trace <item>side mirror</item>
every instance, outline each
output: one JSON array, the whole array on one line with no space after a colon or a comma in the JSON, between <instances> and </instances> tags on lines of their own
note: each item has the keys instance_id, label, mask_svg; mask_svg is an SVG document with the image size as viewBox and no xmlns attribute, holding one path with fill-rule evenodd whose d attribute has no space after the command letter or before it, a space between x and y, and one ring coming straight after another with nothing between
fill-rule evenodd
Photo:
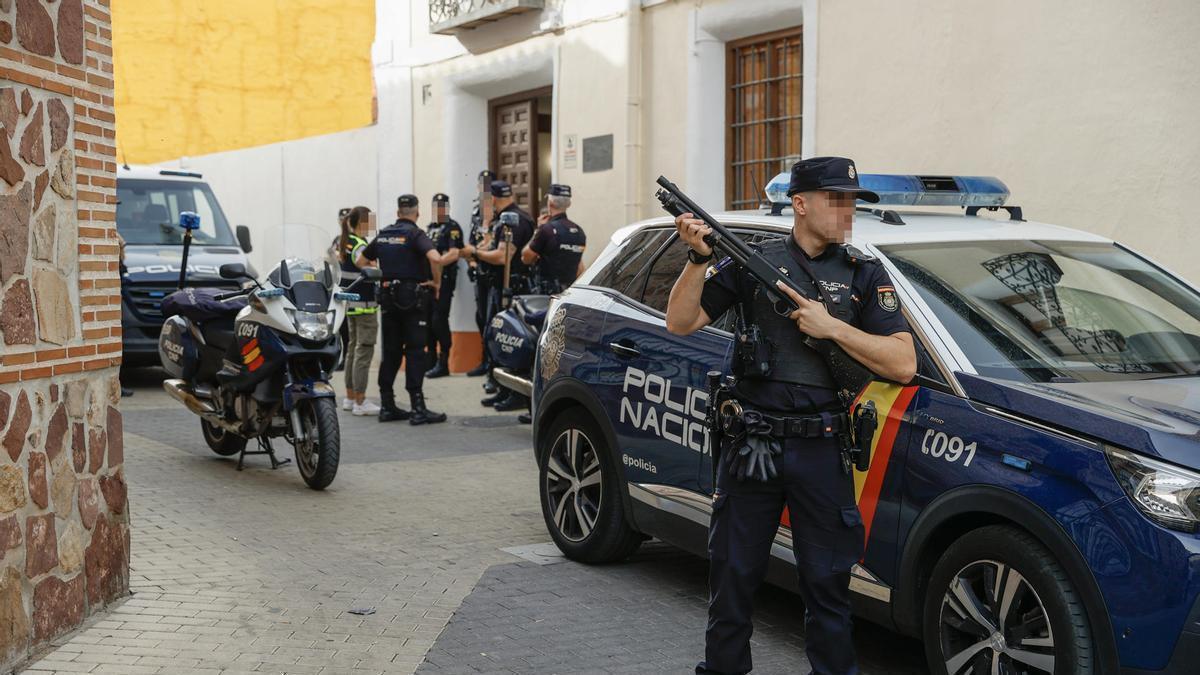
<instances>
[{"instance_id":1,"label":"side mirror","mask_svg":"<svg viewBox=\"0 0 1200 675\"><path fill-rule=\"evenodd\" d=\"M244 253L248 253L252 251L252 246L249 228L244 225L238 225L236 228L236 235L240 248Z\"/></svg>"},{"instance_id":2,"label":"side mirror","mask_svg":"<svg viewBox=\"0 0 1200 675\"><path fill-rule=\"evenodd\" d=\"M228 263L220 266L219 271L219 276L224 279L240 279L249 277L246 271L244 263Z\"/></svg>"},{"instance_id":3,"label":"side mirror","mask_svg":"<svg viewBox=\"0 0 1200 675\"><path fill-rule=\"evenodd\" d=\"M382 278L382 273L380 269L376 267L366 267L361 270L363 276L369 280L375 281Z\"/></svg>"}]
</instances>

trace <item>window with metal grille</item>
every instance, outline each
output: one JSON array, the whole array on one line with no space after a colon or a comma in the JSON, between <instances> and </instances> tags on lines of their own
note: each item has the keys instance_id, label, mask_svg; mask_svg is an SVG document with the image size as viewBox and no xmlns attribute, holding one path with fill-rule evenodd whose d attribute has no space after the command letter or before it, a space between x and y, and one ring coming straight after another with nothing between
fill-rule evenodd
<instances>
[{"instance_id":1,"label":"window with metal grille","mask_svg":"<svg viewBox=\"0 0 1200 675\"><path fill-rule=\"evenodd\" d=\"M758 207L765 199L763 188L772 176L789 168L800 156L801 146L802 73L801 27L729 42L727 48L727 129L726 154L729 162L726 173L727 207L731 209L750 209Z\"/></svg>"}]
</instances>

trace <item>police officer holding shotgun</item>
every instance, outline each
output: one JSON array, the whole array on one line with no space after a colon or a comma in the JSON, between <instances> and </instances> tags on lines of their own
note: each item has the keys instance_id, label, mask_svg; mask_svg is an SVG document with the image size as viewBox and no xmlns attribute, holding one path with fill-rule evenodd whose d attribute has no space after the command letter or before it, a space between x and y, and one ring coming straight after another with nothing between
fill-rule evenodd
<instances>
[{"instance_id":1,"label":"police officer holding shotgun","mask_svg":"<svg viewBox=\"0 0 1200 675\"><path fill-rule=\"evenodd\" d=\"M740 674L751 671L752 597L764 578L784 505L789 508L800 590L806 609L806 652L814 672L823 675L858 673L853 646L849 589L850 569L863 555L864 534L845 445L851 423L844 397L839 396L827 355L811 345L834 345L879 378L906 383L916 374L914 344L890 279L878 261L845 244L853 224L856 198L877 203L878 195L859 187L854 162L843 157L805 159L792 166L788 194L795 214L791 236L759 245L759 254L804 290L803 296L780 282L776 294L790 298L799 308L781 315L760 282L741 265L717 260L704 238L712 229L688 212L675 218L679 236L690 246L689 260L671 292L666 319L669 332L686 336L734 308L738 324L732 388L714 404L721 426L713 441L720 444L709 537L710 595L705 656L696 673Z\"/></svg>"}]
</instances>

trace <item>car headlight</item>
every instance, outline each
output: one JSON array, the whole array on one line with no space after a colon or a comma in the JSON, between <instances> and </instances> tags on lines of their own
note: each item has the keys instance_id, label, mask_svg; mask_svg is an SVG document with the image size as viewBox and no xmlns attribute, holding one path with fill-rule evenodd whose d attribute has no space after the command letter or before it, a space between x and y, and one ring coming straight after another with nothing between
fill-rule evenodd
<instances>
[{"instance_id":1,"label":"car headlight","mask_svg":"<svg viewBox=\"0 0 1200 675\"><path fill-rule=\"evenodd\" d=\"M302 339L313 341L323 341L328 339L330 335L334 318L334 312L308 312L295 310L289 312L296 327L298 336Z\"/></svg>"},{"instance_id":2,"label":"car headlight","mask_svg":"<svg viewBox=\"0 0 1200 675\"><path fill-rule=\"evenodd\" d=\"M1172 465L1121 449L1105 446L1105 451L1112 469L1119 483L1138 509L1153 520L1168 528L1188 532L1196 532L1200 527L1200 473Z\"/></svg>"}]
</instances>

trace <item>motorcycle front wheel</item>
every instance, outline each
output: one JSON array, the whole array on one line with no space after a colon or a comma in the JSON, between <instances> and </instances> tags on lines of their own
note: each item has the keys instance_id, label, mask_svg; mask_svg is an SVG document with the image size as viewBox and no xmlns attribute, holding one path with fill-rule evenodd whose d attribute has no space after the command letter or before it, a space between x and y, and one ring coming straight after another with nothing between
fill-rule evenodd
<instances>
[{"instance_id":1,"label":"motorcycle front wheel","mask_svg":"<svg viewBox=\"0 0 1200 675\"><path fill-rule=\"evenodd\" d=\"M302 436L293 440L296 462L302 477L309 487L316 490L323 490L333 481L337 471L340 455L340 431L334 398L316 398L301 401L297 404Z\"/></svg>"}]
</instances>

